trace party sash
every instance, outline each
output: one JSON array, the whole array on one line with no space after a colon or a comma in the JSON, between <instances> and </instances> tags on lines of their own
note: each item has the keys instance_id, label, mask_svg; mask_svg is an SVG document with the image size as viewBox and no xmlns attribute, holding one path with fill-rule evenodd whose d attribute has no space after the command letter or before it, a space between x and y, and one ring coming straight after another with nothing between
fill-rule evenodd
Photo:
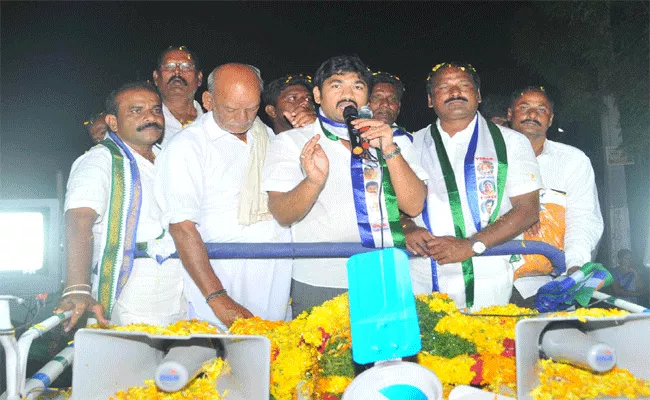
<instances>
[{"instance_id":1,"label":"party sash","mask_svg":"<svg viewBox=\"0 0 650 400\"><path fill-rule=\"evenodd\" d=\"M405 237L401 226L396 194L390 179L390 174L386 162L382 156L381 152L372 148L368 151L374 152L377 161L367 160L360 157L353 157L350 152L351 177L358 228L363 246L375 248L392 247L405 247ZM321 127L326 137L331 140L338 141L339 137L328 131L321 122Z\"/></svg>"},{"instance_id":2,"label":"party sash","mask_svg":"<svg viewBox=\"0 0 650 400\"><path fill-rule=\"evenodd\" d=\"M110 319L112 308L129 278L132 269L136 246L136 236L142 197L142 190L139 172L136 160L128 148L114 132L109 132L109 137L100 143L111 152L112 166L111 191L109 201L106 241L103 249L98 272L98 282L96 288L98 302L103 306L106 317Z\"/></svg>"},{"instance_id":3,"label":"party sash","mask_svg":"<svg viewBox=\"0 0 650 400\"><path fill-rule=\"evenodd\" d=\"M494 182L494 164L484 157L475 157L479 139L479 126L481 119L477 117L475 128L471 138L465 158L464 171L464 178L467 200L477 232L497 219L504 192L508 166L505 142L499 128L488 120L487 123L497 158L497 165L496 186ZM461 239L467 238L465 223L460 195L455 175L440 134L434 122L431 126L431 133L444 179L453 220L455 236ZM472 258L461 262L465 289L466 307L472 307L474 300L474 274ZM432 270L432 284L434 292L439 290L437 276L437 263L431 258ZM427 208L425 204L423 218L428 230L432 232ZM481 212L489 216L484 225L481 216ZM478 158L479 164L475 165Z\"/></svg>"}]
</instances>

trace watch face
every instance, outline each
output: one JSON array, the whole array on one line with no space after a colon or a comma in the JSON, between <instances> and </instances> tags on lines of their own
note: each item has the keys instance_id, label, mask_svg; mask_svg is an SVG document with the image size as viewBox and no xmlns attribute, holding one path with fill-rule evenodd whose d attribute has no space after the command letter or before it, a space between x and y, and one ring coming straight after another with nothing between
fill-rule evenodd
<instances>
[{"instance_id":1,"label":"watch face","mask_svg":"<svg viewBox=\"0 0 650 400\"><path fill-rule=\"evenodd\" d=\"M472 245L472 249L474 253L478 254L482 254L486 249L486 247L483 242L477 241Z\"/></svg>"}]
</instances>

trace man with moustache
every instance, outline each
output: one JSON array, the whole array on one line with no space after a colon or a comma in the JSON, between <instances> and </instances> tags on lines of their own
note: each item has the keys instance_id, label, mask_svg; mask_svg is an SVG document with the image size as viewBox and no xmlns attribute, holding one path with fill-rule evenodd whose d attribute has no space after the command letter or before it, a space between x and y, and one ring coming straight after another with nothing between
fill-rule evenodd
<instances>
[{"instance_id":1,"label":"man with moustache","mask_svg":"<svg viewBox=\"0 0 650 400\"><path fill-rule=\"evenodd\" d=\"M395 137L392 128L384 122L376 119L357 119L353 123L371 147L362 157L352 157L348 130L344 122L343 111L348 106L360 107L367 104L371 79L370 72L359 58L352 56L338 56L325 61L315 73L314 100L320 106L317 122L282 133L271 143L264 168L262 190L269 192L269 209L280 225L291 227L294 242L360 242L369 247L381 247L380 239L386 247L404 244L398 215L400 211L414 216L421 212L426 192L423 180L427 178L417 164L411 143L405 136ZM294 317L303 311L345 292L347 288L346 259L341 258L323 259L296 259L293 264L292 303ZM365 188L371 181L383 183L383 193L374 200L365 196ZM366 173L366 166L375 169L377 174ZM386 200L386 192L394 193L394 198ZM379 211L379 203L384 210L383 217Z\"/></svg>"},{"instance_id":2,"label":"man with moustache","mask_svg":"<svg viewBox=\"0 0 650 400\"><path fill-rule=\"evenodd\" d=\"M291 260L209 260L204 243L219 242L290 242L290 231L279 226L268 210L268 196L260 190L260 176L269 140L266 127L257 116L263 84L258 68L243 64L226 64L216 68L208 78L208 90L202 99L211 103L211 110L168 142L156 162L156 198L162 209L162 225L169 230L188 275L187 284L190 316L207 320L224 328L230 326L235 319L256 316L269 320L284 320L287 313L291 272Z\"/></svg>"},{"instance_id":3,"label":"man with moustache","mask_svg":"<svg viewBox=\"0 0 650 400\"><path fill-rule=\"evenodd\" d=\"M589 159L582 151L574 147L547 139L547 132L553 121L554 115L554 103L546 90L542 87L531 87L513 91L507 115L513 129L522 133L530 142L537 158L544 187L541 193L541 202L546 204L545 198L554 199L554 203L562 208L564 212L555 212L552 207L544 207L540 216L542 225L538 222L526 234L527 239L546 241L545 236L553 237L558 234L559 242L565 253L566 267L572 272L591 260L603 232L603 223L593 169ZM520 290L521 296L514 293L513 298L518 304L522 304L523 299L534 295L538 288L550 280L550 276L523 277L515 281L515 286ZM553 232L551 227L559 224L564 226L563 239L560 232Z\"/></svg>"},{"instance_id":4,"label":"man with moustache","mask_svg":"<svg viewBox=\"0 0 650 400\"><path fill-rule=\"evenodd\" d=\"M419 274L416 279L426 278L431 290L448 293L458 307L471 307L476 310L489 305L507 304L512 290L513 272L508 257L475 257L491 247L513 238L538 221L539 212L539 191L541 184L539 170L532 150L522 135L507 128L497 126L485 120L477 111L481 98L479 77L472 65L457 63L442 63L434 67L427 80L428 104L437 113L438 121L414 134L414 145L429 176L427 204L418 227L411 221L406 221L407 247L413 252L429 258L412 260L416 270L428 270L428 274ZM487 181L496 182L496 193L481 193L480 189ZM488 214L486 204L494 200L493 212Z\"/></svg>"},{"instance_id":5,"label":"man with moustache","mask_svg":"<svg viewBox=\"0 0 650 400\"><path fill-rule=\"evenodd\" d=\"M165 130L161 145L165 144L182 129L204 114L201 106L195 99L195 94L202 82L202 74L197 56L185 46L170 47L161 53L158 59L157 69L153 71L153 79L161 94L163 101L163 111L165 119Z\"/></svg>"},{"instance_id":6,"label":"man with moustache","mask_svg":"<svg viewBox=\"0 0 650 400\"><path fill-rule=\"evenodd\" d=\"M373 113L373 118L383 121L389 125L397 128L396 121L400 111L402 98L404 90L404 86L399 78L388 73L384 72L374 72L372 75L372 89L369 98L369 106Z\"/></svg>"},{"instance_id":7,"label":"man with moustache","mask_svg":"<svg viewBox=\"0 0 650 400\"><path fill-rule=\"evenodd\" d=\"M271 121L272 129L269 129L269 136L271 137L294 128L298 128L314 122L316 118L312 92L313 88L313 84L310 76L299 74L291 74L276 79L265 85L262 95L263 102L265 103L265 111Z\"/></svg>"},{"instance_id":8,"label":"man with moustache","mask_svg":"<svg viewBox=\"0 0 650 400\"><path fill-rule=\"evenodd\" d=\"M106 139L77 159L73 164L68 182L65 203L65 214L67 253L67 282L56 311L75 310L65 327L67 332L87 310L94 312L100 324L110 323L121 325L139 322L165 326L185 317L186 302L183 297L182 271L179 262L170 260L161 265L152 258L132 258L137 245L160 237L164 232L159 220L160 212L153 195L154 175L154 143L161 138L164 127L161 98L154 86L148 83L129 83L111 93L106 102L106 120L109 130Z\"/></svg>"}]
</instances>

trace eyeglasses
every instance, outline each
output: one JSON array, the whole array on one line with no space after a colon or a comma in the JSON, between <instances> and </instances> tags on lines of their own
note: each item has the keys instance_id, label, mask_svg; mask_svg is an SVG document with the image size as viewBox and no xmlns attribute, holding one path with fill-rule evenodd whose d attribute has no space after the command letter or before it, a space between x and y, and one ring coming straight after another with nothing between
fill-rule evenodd
<instances>
[{"instance_id":1,"label":"eyeglasses","mask_svg":"<svg viewBox=\"0 0 650 400\"><path fill-rule=\"evenodd\" d=\"M179 67L182 72L187 72L194 71L195 69L195 65L187 62L179 63L178 63L171 62L161 66L161 69L168 72L175 71L177 67L178 69Z\"/></svg>"}]
</instances>

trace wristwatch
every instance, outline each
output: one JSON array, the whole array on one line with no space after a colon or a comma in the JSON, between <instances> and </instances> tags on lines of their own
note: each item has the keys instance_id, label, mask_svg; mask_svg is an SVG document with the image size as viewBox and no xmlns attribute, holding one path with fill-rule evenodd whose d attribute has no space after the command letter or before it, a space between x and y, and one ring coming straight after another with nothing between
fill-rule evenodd
<instances>
[{"instance_id":1,"label":"wristwatch","mask_svg":"<svg viewBox=\"0 0 650 400\"><path fill-rule=\"evenodd\" d=\"M486 247L484 243L480 241L472 241L472 251L473 251L475 255L479 255L483 254L486 250Z\"/></svg>"},{"instance_id":2,"label":"wristwatch","mask_svg":"<svg viewBox=\"0 0 650 400\"><path fill-rule=\"evenodd\" d=\"M395 144L395 150L387 154L384 154L382 153L383 158L386 160L392 159L393 158L400 154L401 154L401 148L396 143L392 143Z\"/></svg>"}]
</instances>

